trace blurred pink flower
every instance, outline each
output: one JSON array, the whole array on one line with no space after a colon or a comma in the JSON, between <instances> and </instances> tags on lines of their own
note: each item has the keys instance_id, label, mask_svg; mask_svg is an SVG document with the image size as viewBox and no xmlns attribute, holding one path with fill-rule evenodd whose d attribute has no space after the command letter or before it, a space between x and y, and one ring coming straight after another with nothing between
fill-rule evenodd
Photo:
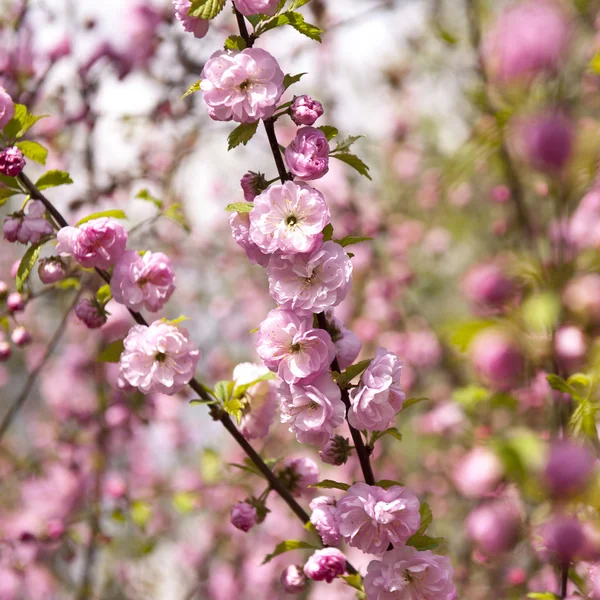
<instances>
[{"instance_id":1,"label":"blurred pink flower","mask_svg":"<svg viewBox=\"0 0 600 600\"><path fill-rule=\"evenodd\" d=\"M49 221L44 218L46 211L42 202L36 200L28 203L26 214L21 211L8 216L4 219L3 230L4 239L10 242L19 242L25 244L30 243L35 244L39 242L42 237L52 235L54 231Z\"/></svg>"},{"instance_id":2,"label":"blurred pink flower","mask_svg":"<svg viewBox=\"0 0 600 600\"><path fill-rule=\"evenodd\" d=\"M196 38L202 38L207 34L209 27L209 21L194 17L189 16L188 12L191 7L191 0L172 0L173 4L174 4L176 17L182 24L185 31L193 33Z\"/></svg>"}]
</instances>

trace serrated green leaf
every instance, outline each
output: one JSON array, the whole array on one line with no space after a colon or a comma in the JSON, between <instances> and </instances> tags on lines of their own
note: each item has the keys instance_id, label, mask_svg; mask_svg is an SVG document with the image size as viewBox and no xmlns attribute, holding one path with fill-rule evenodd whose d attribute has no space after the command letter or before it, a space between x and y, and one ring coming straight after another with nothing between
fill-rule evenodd
<instances>
[{"instance_id":1,"label":"serrated green leaf","mask_svg":"<svg viewBox=\"0 0 600 600\"><path fill-rule=\"evenodd\" d=\"M559 376L554 374L550 374L546 376L546 378L549 384L554 390L569 394L570 396L576 395L576 391L563 379Z\"/></svg>"},{"instance_id":2,"label":"serrated green leaf","mask_svg":"<svg viewBox=\"0 0 600 600\"><path fill-rule=\"evenodd\" d=\"M378 440L386 435L390 435L401 442L403 437L396 427L392 427L380 432L375 432L372 442L374 444Z\"/></svg>"},{"instance_id":3,"label":"serrated green leaf","mask_svg":"<svg viewBox=\"0 0 600 600\"><path fill-rule=\"evenodd\" d=\"M306 22L302 14L297 12L287 11L280 14L265 23L258 29L257 33L259 35L275 28L285 25L289 25L304 35L316 41L321 42L321 35L324 31L319 28Z\"/></svg>"},{"instance_id":4,"label":"serrated green leaf","mask_svg":"<svg viewBox=\"0 0 600 600\"><path fill-rule=\"evenodd\" d=\"M306 72L305 72L294 75L286 74L284 77L284 83L283 81L284 90L286 90L292 85L298 82L303 76L307 74Z\"/></svg>"},{"instance_id":5,"label":"serrated green leaf","mask_svg":"<svg viewBox=\"0 0 600 600\"><path fill-rule=\"evenodd\" d=\"M422 402L425 401L429 400L429 399L425 397L420 397L422 398L413 398L405 400L402 405L402 409L401 410L403 411L410 407Z\"/></svg>"},{"instance_id":6,"label":"serrated green leaf","mask_svg":"<svg viewBox=\"0 0 600 600\"><path fill-rule=\"evenodd\" d=\"M360 174L364 176L370 180L372 179L369 173L369 168L358 156L345 152L340 153L331 154L332 157L337 159L343 162L351 167L355 170Z\"/></svg>"},{"instance_id":7,"label":"serrated green leaf","mask_svg":"<svg viewBox=\"0 0 600 600\"><path fill-rule=\"evenodd\" d=\"M124 341L121 339L115 341L111 343L99 354L98 358L98 362L116 363L120 361L120 357L124 349Z\"/></svg>"},{"instance_id":8,"label":"serrated green leaf","mask_svg":"<svg viewBox=\"0 0 600 600\"><path fill-rule=\"evenodd\" d=\"M290 10L293 11L303 6L309 2L311 0L294 0L290 6Z\"/></svg>"},{"instance_id":9,"label":"serrated green leaf","mask_svg":"<svg viewBox=\"0 0 600 600\"><path fill-rule=\"evenodd\" d=\"M220 402L224 403L231 399L235 383L234 381L226 380L221 380L216 383L214 387L214 392L216 397Z\"/></svg>"},{"instance_id":10,"label":"serrated green leaf","mask_svg":"<svg viewBox=\"0 0 600 600\"><path fill-rule=\"evenodd\" d=\"M18 142L15 144L22 152L26 157L40 164L45 165L48 153L47 149L40 144L34 141L24 140Z\"/></svg>"},{"instance_id":11,"label":"serrated green leaf","mask_svg":"<svg viewBox=\"0 0 600 600\"><path fill-rule=\"evenodd\" d=\"M313 488L324 489L336 489L346 491L350 488L350 485L342 482L338 482L330 479L327 479L311 485L309 487Z\"/></svg>"},{"instance_id":12,"label":"serrated green leaf","mask_svg":"<svg viewBox=\"0 0 600 600\"><path fill-rule=\"evenodd\" d=\"M263 565L271 561L275 557L292 550L301 549L310 549L314 550L319 549L313 545L303 541L297 540L288 540L278 544L272 553L268 554L263 561Z\"/></svg>"},{"instance_id":13,"label":"serrated green leaf","mask_svg":"<svg viewBox=\"0 0 600 600\"><path fill-rule=\"evenodd\" d=\"M241 398L246 393L248 389L257 384L263 381L267 381L274 380L278 377L274 372L267 372L254 380L248 383L240 385L235 387L233 393L235 398Z\"/></svg>"},{"instance_id":14,"label":"serrated green leaf","mask_svg":"<svg viewBox=\"0 0 600 600\"><path fill-rule=\"evenodd\" d=\"M227 50L235 50L242 51L247 47L244 38L238 35L232 35L225 39L224 48Z\"/></svg>"},{"instance_id":15,"label":"serrated green leaf","mask_svg":"<svg viewBox=\"0 0 600 600\"><path fill-rule=\"evenodd\" d=\"M198 81L188 87L187 91L181 96L181 100L192 94L196 92L200 91L201 87L200 88L201 80L198 80Z\"/></svg>"},{"instance_id":16,"label":"serrated green leaf","mask_svg":"<svg viewBox=\"0 0 600 600\"><path fill-rule=\"evenodd\" d=\"M373 359L367 359L355 364L350 366L343 372L334 376L336 382L339 386L344 387L348 385L353 379L359 375L368 367L372 360Z\"/></svg>"},{"instance_id":17,"label":"serrated green leaf","mask_svg":"<svg viewBox=\"0 0 600 600\"><path fill-rule=\"evenodd\" d=\"M96 298L99 303L103 306L109 302L112 297L110 286L110 284L105 284L97 290L96 294Z\"/></svg>"},{"instance_id":18,"label":"serrated green leaf","mask_svg":"<svg viewBox=\"0 0 600 600\"><path fill-rule=\"evenodd\" d=\"M214 19L224 8L226 0L193 0L188 13L191 17L197 17L206 20Z\"/></svg>"},{"instance_id":19,"label":"serrated green leaf","mask_svg":"<svg viewBox=\"0 0 600 600\"><path fill-rule=\"evenodd\" d=\"M38 179L35 186L40 190L42 190L62 185L72 184L73 182L68 172L56 170L52 170L47 172Z\"/></svg>"},{"instance_id":20,"label":"serrated green leaf","mask_svg":"<svg viewBox=\"0 0 600 600\"><path fill-rule=\"evenodd\" d=\"M341 239L335 241L343 247L356 244L367 241L371 241L374 239L370 237L352 235L348 235Z\"/></svg>"},{"instance_id":21,"label":"serrated green leaf","mask_svg":"<svg viewBox=\"0 0 600 600\"><path fill-rule=\"evenodd\" d=\"M388 489L395 486L399 486L402 487L402 483L393 480L383 479L378 481L375 484L376 486L381 487L387 490Z\"/></svg>"},{"instance_id":22,"label":"serrated green leaf","mask_svg":"<svg viewBox=\"0 0 600 600\"><path fill-rule=\"evenodd\" d=\"M420 551L431 550L436 548L445 542L444 538L440 537L431 537L427 535L423 534L415 534L408 539L406 543L407 546L411 546L415 548Z\"/></svg>"},{"instance_id":23,"label":"serrated green leaf","mask_svg":"<svg viewBox=\"0 0 600 600\"><path fill-rule=\"evenodd\" d=\"M323 125L316 128L320 130L325 134L325 135L328 141L330 141L337 136L339 132L338 129L332 126L327 125Z\"/></svg>"},{"instance_id":24,"label":"serrated green leaf","mask_svg":"<svg viewBox=\"0 0 600 600\"><path fill-rule=\"evenodd\" d=\"M238 425L241 423L243 412L245 405L243 401L239 398L233 397L223 403L223 408L230 416L234 417Z\"/></svg>"},{"instance_id":25,"label":"serrated green leaf","mask_svg":"<svg viewBox=\"0 0 600 600\"><path fill-rule=\"evenodd\" d=\"M224 208L228 212L232 212L247 213L251 211L254 206L254 203L241 202L238 202L229 204Z\"/></svg>"},{"instance_id":26,"label":"serrated green leaf","mask_svg":"<svg viewBox=\"0 0 600 600\"><path fill-rule=\"evenodd\" d=\"M144 200L153 203L158 209L162 209L163 205L162 200L156 198L150 194L148 190L144 188L138 192L135 198Z\"/></svg>"},{"instance_id":27,"label":"serrated green leaf","mask_svg":"<svg viewBox=\"0 0 600 600\"><path fill-rule=\"evenodd\" d=\"M24 285L28 279L33 268L39 256L43 243L44 242L32 245L28 248L20 262L16 277L16 287L18 292L23 292Z\"/></svg>"},{"instance_id":28,"label":"serrated green leaf","mask_svg":"<svg viewBox=\"0 0 600 600\"><path fill-rule=\"evenodd\" d=\"M342 140L337 143L336 147L332 151L332 153L340 152L343 153L349 152L350 148L356 141L365 136L359 135L357 136L348 136Z\"/></svg>"},{"instance_id":29,"label":"serrated green leaf","mask_svg":"<svg viewBox=\"0 0 600 600\"><path fill-rule=\"evenodd\" d=\"M323 236L323 240L324 242L332 240L333 235L334 231L333 225L331 223L327 225L326 225L322 232Z\"/></svg>"},{"instance_id":30,"label":"serrated green leaf","mask_svg":"<svg viewBox=\"0 0 600 600\"><path fill-rule=\"evenodd\" d=\"M112 209L91 214L81 219L77 222L76 226L79 226L92 220L103 218L126 219L126 215L123 210L116 209Z\"/></svg>"},{"instance_id":31,"label":"serrated green leaf","mask_svg":"<svg viewBox=\"0 0 600 600\"><path fill-rule=\"evenodd\" d=\"M433 515L430 507L428 503L422 502L419 510L421 518L419 529L417 530L417 534L424 534L427 530L427 529L431 524L433 520Z\"/></svg>"},{"instance_id":32,"label":"serrated green leaf","mask_svg":"<svg viewBox=\"0 0 600 600\"><path fill-rule=\"evenodd\" d=\"M257 122L246 124L242 124L235 128L228 136L228 150L231 150L241 144L246 145L256 133L258 126L258 120Z\"/></svg>"},{"instance_id":33,"label":"serrated green leaf","mask_svg":"<svg viewBox=\"0 0 600 600\"><path fill-rule=\"evenodd\" d=\"M163 212L163 216L173 221L182 227L187 233L191 233L191 227L188 222L183 212L179 203L175 203L171 205Z\"/></svg>"},{"instance_id":34,"label":"serrated green leaf","mask_svg":"<svg viewBox=\"0 0 600 600\"><path fill-rule=\"evenodd\" d=\"M15 114L13 118L4 128L5 135L8 140L12 140L20 138L39 120L47 116L47 115L36 116L28 113L27 107L21 104L15 104Z\"/></svg>"}]
</instances>

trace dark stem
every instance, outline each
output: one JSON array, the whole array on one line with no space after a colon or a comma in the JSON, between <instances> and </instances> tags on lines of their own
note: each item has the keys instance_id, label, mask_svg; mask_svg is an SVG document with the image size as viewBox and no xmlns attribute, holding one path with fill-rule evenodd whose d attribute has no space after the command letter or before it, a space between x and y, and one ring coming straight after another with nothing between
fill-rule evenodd
<instances>
[{"instance_id":1,"label":"dark stem","mask_svg":"<svg viewBox=\"0 0 600 600\"><path fill-rule=\"evenodd\" d=\"M561 587L560 598L564 600L567 596L567 590L569 575L569 564L561 566Z\"/></svg>"},{"instance_id":2,"label":"dark stem","mask_svg":"<svg viewBox=\"0 0 600 600\"><path fill-rule=\"evenodd\" d=\"M291 176L288 172L285 166L277 138L274 126L274 123L272 119L265 119L263 122L273 156L276 164L279 177L282 183L286 181L291 180Z\"/></svg>"},{"instance_id":3,"label":"dark stem","mask_svg":"<svg viewBox=\"0 0 600 600\"><path fill-rule=\"evenodd\" d=\"M369 485L375 485L376 482L370 461L370 453L364 443L361 433L347 422L352 437L363 475L365 482ZM343 401L346 407L346 418L351 405L349 397L348 390L340 388ZM319 313L317 316L319 327L327 332L328 326L326 317L324 313ZM331 367L333 371L342 372L336 355L333 361Z\"/></svg>"}]
</instances>

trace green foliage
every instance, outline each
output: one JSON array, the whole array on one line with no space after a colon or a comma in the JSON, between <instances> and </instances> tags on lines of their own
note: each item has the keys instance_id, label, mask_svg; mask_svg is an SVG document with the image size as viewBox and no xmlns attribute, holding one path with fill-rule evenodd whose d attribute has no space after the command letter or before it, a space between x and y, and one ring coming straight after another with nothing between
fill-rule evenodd
<instances>
[{"instance_id":1,"label":"green foliage","mask_svg":"<svg viewBox=\"0 0 600 600\"><path fill-rule=\"evenodd\" d=\"M283 81L284 90L286 90L292 85L298 82L303 76L307 74L308 73L303 72L295 75L286 74L284 77L284 83Z\"/></svg>"},{"instance_id":2,"label":"green foliage","mask_svg":"<svg viewBox=\"0 0 600 600\"><path fill-rule=\"evenodd\" d=\"M503 463L507 477L531 494L535 493L534 479L530 477L530 473L537 472L541 466L544 457L543 442L538 436L528 429L516 429L508 432L504 439L495 439L492 443L493 449Z\"/></svg>"},{"instance_id":3,"label":"green foliage","mask_svg":"<svg viewBox=\"0 0 600 600\"><path fill-rule=\"evenodd\" d=\"M376 482L375 485L382 488L387 490L388 489L395 486L401 486L404 484L393 480L383 479Z\"/></svg>"},{"instance_id":4,"label":"green foliage","mask_svg":"<svg viewBox=\"0 0 600 600\"><path fill-rule=\"evenodd\" d=\"M361 574L357 573L355 574L342 576L342 578L349 586L362 592L364 591Z\"/></svg>"},{"instance_id":5,"label":"green foliage","mask_svg":"<svg viewBox=\"0 0 600 600\"><path fill-rule=\"evenodd\" d=\"M496 322L492 320L472 320L452 325L445 328L445 333L448 340L452 345L456 346L459 351L466 352L474 338L482 331L496 324Z\"/></svg>"},{"instance_id":6,"label":"green foliage","mask_svg":"<svg viewBox=\"0 0 600 600\"><path fill-rule=\"evenodd\" d=\"M372 360L373 359L367 359L353 365L349 366L346 370L339 374L334 373L334 378L337 384L341 387L348 387L350 383L353 379L359 375L368 367Z\"/></svg>"},{"instance_id":7,"label":"green foliage","mask_svg":"<svg viewBox=\"0 0 600 600\"><path fill-rule=\"evenodd\" d=\"M383 431L374 432L373 436L371 440L371 445L374 445L376 441L383 437L387 435L394 437L397 441L402 441L402 435L396 427L391 427Z\"/></svg>"},{"instance_id":8,"label":"green foliage","mask_svg":"<svg viewBox=\"0 0 600 600\"><path fill-rule=\"evenodd\" d=\"M308 487L322 489L334 489L346 491L350 488L350 485L342 482L338 482L330 479L326 479Z\"/></svg>"},{"instance_id":9,"label":"green foliage","mask_svg":"<svg viewBox=\"0 0 600 600\"><path fill-rule=\"evenodd\" d=\"M281 26L288 25L292 27L302 34L316 41L321 42L321 35L324 31L319 28L306 22L302 14L294 11L286 11L261 24L257 30L257 35L261 35L267 31L274 29Z\"/></svg>"},{"instance_id":10,"label":"green foliage","mask_svg":"<svg viewBox=\"0 0 600 600\"><path fill-rule=\"evenodd\" d=\"M24 156L40 164L45 165L48 153L47 149L37 142L33 141L25 140L24 141L20 141L15 144L22 152Z\"/></svg>"},{"instance_id":11,"label":"green foliage","mask_svg":"<svg viewBox=\"0 0 600 600\"><path fill-rule=\"evenodd\" d=\"M241 51L246 48L246 42L242 36L236 35L232 35L225 39L224 46L225 50L236 50Z\"/></svg>"},{"instance_id":12,"label":"green foliage","mask_svg":"<svg viewBox=\"0 0 600 600\"><path fill-rule=\"evenodd\" d=\"M73 181L67 172L56 170L52 170L47 172L38 179L35 186L40 190L42 190L63 185L73 184Z\"/></svg>"},{"instance_id":13,"label":"green foliage","mask_svg":"<svg viewBox=\"0 0 600 600\"><path fill-rule=\"evenodd\" d=\"M226 0L192 0L192 3L188 13L191 17L197 17L206 20L214 19L223 9L226 3Z\"/></svg>"},{"instance_id":14,"label":"green foliage","mask_svg":"<svg viewBox=\"0 0 600 600\"><path fill-rule=\"evenodd\" d=\"M18 190L10 189L6 188L2 188L1 190L0 188L0 207L4 205L8 200L11 197L20 193Z\"/></svg>"},{"instance_id":15,"label":"green foliage","mask_svg":"<svg viewBox=\"0 0 600 600\"><path fill-rule=\"evenodd\" d=\"M332 154L335 153L344 153L349 152L350 148L356 141L365 136L360 135L356 136L349 136L337 143L336 147L332 150Z\"/></svg>"},{"instance_id":16,"label":"green foliage","mask_svg":"<svg viewBox=\"0 0 600 600\"><path fill-rule=\"evenodd\" d=\"M97 290L96 295L96 299L98 303L104 306L109 302L112 297L110 286L109 284L105 284Z\"/></svg>"},{"instance_id":17,"label":"green foliage","mask_svg":"<svg viewBox=\"0 0 600 600\"><path fill-rule=\"evenodd\" d=\"M251 211L253 207L253 203L241 202L233 203L229 204L225 207L225 211L230 212L247 213Z\"/></svg>"},{"instance_id":18,"label":"green foliage","mask_svg":"<svg viewBox=\"0 0 600 600\"><path fill-rule=\"evenodd\" d=\"M183 212L179 203L174 203L167 208L163 213L163 216L171 220L181 226L187 233L191 233L191 227L188 222Z\"/></svg>"},{"instance_id":19,"label":"green foliage","mask_svg":"<svg viewBox=\"0 0 600 600\"><path fill-rule=\"evenodd\" d=\"M330 141L335 138L338 134L339 133L338 129L332 126L328 125L323 125L316 128L320 130L325 134L325 135L328 141Z\"/></svg>"},{"instance_id":20,"label":"green foliage","mask_svg":"<svg viewBox=\"0 0 600 600\"><path fill-rule=\"evenodd\" d=\"M188 317L184 315L180 315L180 316L174 319L169 319L163 318L162 320L166 323L173 326L177 326L181 323L190 320L190 317Z\"/></svg>"},{"instance_id":21,"label":"green foliage","mask_svg":"<svg viewBox=\"0 0 600 600\"><path fill-rule=\"evenodd\" d=\"M242 124L235 128L228 136L228 150L231 150L241 144L246 145L256 133L258 126L258 121L248 124Z\"/></svg>"},{"instance_id":22,"label":"green foliage","mask_svg":"<svg viewBox=\"0 0 600 600\"><path fill-rule=\"evenodd\" d=\"M25 253L19 264L19 266L16 277L16 287L18 292L23 292L24 286L30 275L37 261L44 242L39 242L41 243L31 245Z\"/></svg>"},{"instance_id":23,"label":"green foliage","mask_svg":"<svg viewBox=\"0 0 600 600\"><path fill-rule=\"evenodd\" d=\"M144 188L138 192L135 198L144 200L150 202L155 205L158 209L162 209L163 205L163 201L151 195L148 190Z\"/></svg>"},{"instance_id":24,"label":"green foliage","mask_svg":"<svg viewBox=\"0 0 600 600\"><path fill-rule=\"evenodd\" d=\"M433 517L431 509L428 503L423 502L420 507L421 523L417 532L407 540L406 545L411 546L421 551L436 549L440 544L444 543L444 539L439 537L435 538L426 535L426 531L433 521Z\"/></svg>"},{"instance_id":25,"label":"green foliage","mask_svg":"<svg viewBox=\"0 0 600 600\"><path fill-rule=\"evenodd\" d=\"M189 86L189 87L185 93L181 96L181 99L183 99L194 93L201 90L200 89L201 80L198 80L198 81Z\"/></svg>"},{"instance_id":26,"label":"green foliage","mask_svg":"<svg viewBox=\"0 0 600 600\"><path fill-rule=\"evenodd\" d=\"M332 239L334 231L333 225L331 223L326 226L325 227L322 232L323 234L323 241L329 241Z\"/></svg>"},{"instance_id":27,"label":"green foliage","mask_svg":"<svg viewBox=\"0 0 600 600\"><path fill-rule=\"evenodd\" d=\"M29 114L27 107L21 104L15 104L15 114L13 118L4 128L4 133L7 140L15 140L23 137L28 130L38 121L47 115L37 116Z\"/></svg>"},{"instance_id":28,"label":"green foliage","mask_svg":"<svg viewBox=\"0 0 600 600\"><path fill-rule=\"evenodd\" d=\"M235 383L234 381L226 380L222 380L215 383L214 389L215 397L222 403L227 402L232 396Z\"/></svg>"},{"instance_id":29,"label":"green foliage","mask_svg":"<svg viewBox=\"0 0 600 600\"><path fill-rule=\"evenodd\" d=\"M79 226L89 221L102 218L127 219L126 215L123 210L116 209L112 209L91 214L81 219L77 222L76 226Z\"/></svg>"},{"instance_id":30,"label":"green foliage","mask_svg":"<svg viewBox=\"0 0 600 600\"><path fill-rule=\"evenodd\" d=\"M244 396L249 388L263 381L267 381L277 379L275 373L267 372L254 380L246 384L239 385L234 388L233 394L235 398L240 398Z\"/></svg>"},{"instance_id":31,"label":"green foliage","mask_svg":"<svg viewBox=\"0 0 600 600\"><path fill-rule=\"evenodd\" d=\"M421 397L419 398L411 398L404 401L402 405L402 411L403 411L413 406L422 402L427 401L430 399L425 397Z\"/></svg>"},{"instance_id":32,"label":"green foliage","mask_svg":"<svg viewBox=\"0 0 600 600\"><path fill-rule=\"evenodd\" d=\"M152 516L152 508L148 502L140 500L135 500L137 501L132 502L130 509L130 513L132 521L137 525L142 528L149 522Z\"/></svg>"},{"instance_id":33,"label":"green foliage","mask_svg":"<svg viewBox=\"0 0 600 600\"><path fill-rule=\"evenodd\" d=\"M124 349L124 340L120 339L122 340L117 340L111 343L99 354L98 359L99 362L104 362L115 363L119 362L122 353Z\"/></svg>"},{"instance_id":34,"label":"green foliage","mask_svg":"<svg viewBox=\"0 0 600 600\"><path fill-rule=\"evenodd\" d=\"M370 237L352 235L348 235L341 239L335 241L343 247L356 244L367 241L371 241L374 239Z\"/></svg>"},{"instance_id":35,"label":"green foliage","mask_svg":"<svg viewBox=\"0 0 600 600\"><path fill-rule=\"evenodd\" d=\"M346 152L331 154L332 157L337 159L343 162L351 167L355 170L360 174L366 177L370 180L372 179L369 173L369 167L357 156L353 154Z\"/></svg>"},{"instance_id":36,"label":"green foliage","mask_svg":"<svg viewBox=\"0 0 600 600\"><path fill-rule=\"evenodd\" d=\"M292 550L301 549L308 549L315 550L319 548L304 541L296 540L288 540L278 544L272 553L268 554L264 559L262 564L265 564L271 561L275 557Z\"/></svg>"}]
</instances>

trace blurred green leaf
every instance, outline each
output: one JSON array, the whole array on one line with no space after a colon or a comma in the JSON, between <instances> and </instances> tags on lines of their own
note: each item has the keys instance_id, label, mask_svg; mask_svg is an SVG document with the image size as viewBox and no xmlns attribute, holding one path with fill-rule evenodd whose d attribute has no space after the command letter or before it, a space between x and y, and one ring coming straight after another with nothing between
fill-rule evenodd
<instances>
[{"instance_id":1,"label":"blurred green leaf","mask_svg":"<svg viewBox=\"0 0 600 600\"><path fill-rule=\"evenodd\" d=\"M179 203L174 203L167 208L163 213L163 216L173 221L182 227L187 233L191 233L191 228L183 212Z\"/></svg>"},{"instance_id":2,"label":"blurred green leaf","mask_svg":"<svg viewBox=\"0 0 600 600\"><path fill-rule=\"evenodd\" d=\"M466 352L471 343L477 334L486 329L496 324L495 321L489 320L472 320L450 325L445 328L448 339L450 343L458 348L462 352Z\"/></svg>"},{"instance_id":3,"label":"blurred green leaf","mask_svg":"<svg viewBox=\"0 0 600 600\"><path fill-rule=\"evenodd\" d=\"M346 491L350 488L350 485L345 483L335 481L333 480L327 479L311 485L309 487L313 488L324 489L336 489Z\"/></svg>"},{"instance_id":4,"label":"blurred green leaf","mask_svg":"<svg viewBox=\"0 0 600 600\"><path fill-rule=\"evenodd\" d=\"M163 205L162 200L156 198L150 194L148 190L144 188L138 192L135 198L144 200L153 203L158 209L162 209Z\"/></svg>"},{"instance_id":5,"label":"blurred green leaf","mask_svg":"<svg viewBox=\"0 0 600 600\"><path fill-rule=\"evenodd\" d=\"M79 226L92 220L103 218L126 219L127 217L124 211L117 209L113 209L94 213L82 218L77 222L76 226Z\"/></svg>"},{"instance_id":6,"label":"blurred green leaf","mask_svg":"<svg viewBox=\"0 0 600 600\"><path fill-rule=\"evenodd\" d=\"M27 250L20 262L16 276L16 287L18 292L23 292L24 286L30 275L37 261L44 242L39 242L41 243L31 245Z\"/></svg>"},{"instance_id":7,"label":"blurred green leaf","mask_svg":"<svg viewBox=\"0 0 600 600\"><path fill-rule=\"evenodd\" d=\"M148 523L152 516L152 507L147 501L138 500L131 503L130 512L132 520L138 526L143 528Z\"/></svg>"},{"instance_id":8,"label":"blurred green leaf","mask_svg":"<svg viewBox=\"0 0 600 600\"><path fill-rule=\"evenodd\" d=\"M122 353L124 349L123 339L117 340L111 343L99 354L98 359L99 362L106 362L115 363L119 362Z\"/></svg>"},{"instance_id":9,"label":"blurred green leaf","mask_svg":"<svg viewBox=\"0 0 600 600\"><path fill-rule=\"evenodd\" d=\"M275 557L292 550L301 549L310 549L315 550L319 548L304 541L296 540L288 540L278 544L272 553L268 554L263 561L263 565L271 561Z\"/></svg>"},{"instance_id":10,"label":"blurred green leaf","mask_svg":"<svg viewBox=\"0 0 600 600\"><path fill-rule=\"evenodd\" d=\"M254 206L254 203L242 202L238 202L229 204L225 207L225 211L230 212L247 213L251 211Z\"/></svg>"},{"instance_id":11,"label":"blurred green leaf","mask_svg":"<svg viewBox=\"0 0 600 600\"><path fill-rule=\"evenodd\" d=\"M196 17L206 20L210 20L216 17L224 8L226 0L193 0L188 11L189 16Z\"/></svg>"},{"instance_id":12,"label":"blurred green leaf","mask_svg":"<svg viewBox=\"0 0 600 600\"><path fill-rule=\"evenodd\" d=\"M334 373L334 378L337 384L341 387L347 387L353 379L359 375L368 367L372 360L373 359L367 359L353 365L349 366L346 370L339 374Z\"/></svg>"}]
</instances>

